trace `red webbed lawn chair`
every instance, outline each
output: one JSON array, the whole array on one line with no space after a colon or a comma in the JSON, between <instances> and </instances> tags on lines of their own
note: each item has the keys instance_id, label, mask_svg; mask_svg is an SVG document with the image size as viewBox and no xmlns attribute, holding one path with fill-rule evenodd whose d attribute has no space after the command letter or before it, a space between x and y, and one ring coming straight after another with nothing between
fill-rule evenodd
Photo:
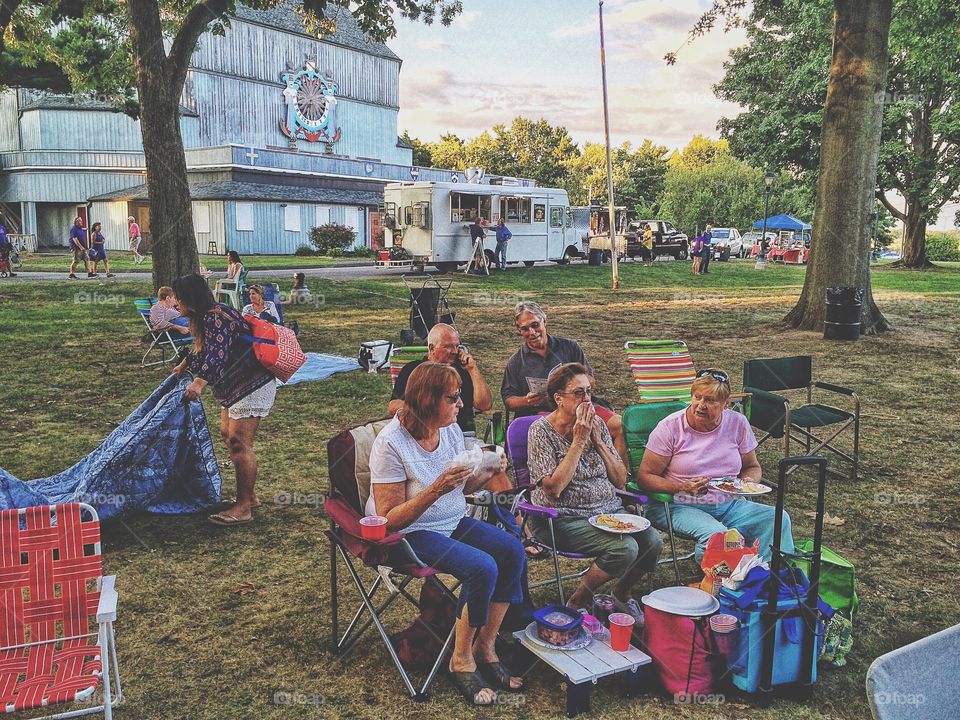
<instances>
[{"instance_id":1,"label":"red webbed lawn chair","mask_svg":"<svg viewBox=\"0 0 960 720\"><path fill-rule=\"evenodd\" d=\"M359 521L365 514L364 508L370 492L369 456L375 437L391 419L387 418L345 430L327 443L330 491L324 502L324 508L330 520L330 529L324 532L331 541L330 562L332 628L331 650L342 658L353 650L361 636L373 625L381 636L410 696L417 700L425 700L429 689L453 640L453 628L445 638L435 637L444 644L422 686L418 690L391 642L390 636L382 621L383 613L399 598L403 598L419 609L419 601L406 588L416 578L432 584L454 604L456 600L453 590L438 579L438 572L420 560L401 533L390 533L381 541L371 541L361 538ZM341 636L339 627L338 554L361 596L361 603ZM370 586L360 574L369 575L365 570L372 570L376 573ZM376 596L384 589L388 593L383 601Z\"/></svg>"},{"instance_id":2,"label":"red webbed lawn chair","mask_svg":"<svg viewBox=\"0 0 960 720\"><path fill-rule=\"evenodd\" d=\"M43 717L64 718L103 712L106 720L112 719L112 707L122 701L113 630L116 612L115 576L103 576L100 549L100 526L96 511L85 503L6 510L0 512L0 595L2 599L2 624L0 628L0 700L5 713L63 703L82 701L92 697L103 680L103 704ZM115 694L111 697L111 661Z\"/></svg>"}]
</instances>

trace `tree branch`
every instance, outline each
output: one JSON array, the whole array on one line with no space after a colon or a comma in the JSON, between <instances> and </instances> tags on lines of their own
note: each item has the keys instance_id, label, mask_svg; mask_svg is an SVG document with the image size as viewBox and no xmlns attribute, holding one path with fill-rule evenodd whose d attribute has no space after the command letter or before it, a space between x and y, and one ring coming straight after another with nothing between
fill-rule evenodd
<instances>
[{"instance_id":1,"label":"tree branch","mask_svg":"<svg viewBox=\"0 0 960 720\"><path fill-rule=\"evenodd\" d=\"M169 76L173 85L177 90L182 89L189 63L200 37L206 30L209 23L223 17L230 4L230 0L206 0L193 6L185 18L172 44L168 58Z\"/></svg>"},{"instance_id":2,"label":"tree branch","mask_svg":"<svg viewBox=\"0 0 960 720\"><path fill-rule=\"evenodd\" d=\"M0 53L4 52L4 40L7 29L15 12L21 4L23 0L0 0Z\"/></svg>"},{"instance_id":3,"label":"tree branch","mask_svg":"<svg viewBox=\"0 0 960 720\"><path fill-rule=\"evenodd\" d=\"M890 203L886 197L884 192L878 190L876 194L881 203L891 215L902 222L906 222L907 216Z\"/></svg>"}]
</instances>

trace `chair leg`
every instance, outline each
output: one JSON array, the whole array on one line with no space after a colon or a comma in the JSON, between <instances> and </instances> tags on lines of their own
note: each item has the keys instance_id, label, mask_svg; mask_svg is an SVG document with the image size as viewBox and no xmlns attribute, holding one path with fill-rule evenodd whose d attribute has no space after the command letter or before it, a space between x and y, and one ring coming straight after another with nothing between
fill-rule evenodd
<instances>
[{"instance_id":1,"label":"chair leg","mask_svg":"<svg viewBox=\"0 0 960 720\"><path fill-rule=\"evenodd\" d=\"M680 582L679 562L676 549L674 530L672 523L672 518L668 502L664 502L665 513L667 522L669 539L671 547L671 552L676 581L676 585L680 587L681 581Z\"/></svg>"},{"instance_id":2,"label":"chair leg","mask_svg":"<svg viewBox=\"0 0 960 720\"><path fill-rule=\"evenodd\" d=\"M853 457L851 480L855 482L858 477L859 455L859 407L857 412L854 417L854 428Z\"/></svg>"},{"instance_id":3,"label":"chair leg","mask_svg":"<svg viewBox=\"0 0 960 720\"><path fill-rule=\"evenodd\" d=\"M556 545L554 529L552 518L548 518L548 524L550 535L551 544L557 587L561 605L565 605L565 600L562 583L562 578L559 563L559 557L556 551Z\"/></svg>"},{"instance_id":4,"label":"chair leg","mask_svg":"<svg viewBox=\"0 0 960 720\"><path fill-rule=\"evenodd\" d=\"M331 632L330 647L333 652L337 652L339 632L339 610L337 572L337 550L336 543L331 539L335 530L333 520L331 520L331 527L328 533L328 540L330 540L330 559L331 617Z\"/></svg>"}]
</instances>

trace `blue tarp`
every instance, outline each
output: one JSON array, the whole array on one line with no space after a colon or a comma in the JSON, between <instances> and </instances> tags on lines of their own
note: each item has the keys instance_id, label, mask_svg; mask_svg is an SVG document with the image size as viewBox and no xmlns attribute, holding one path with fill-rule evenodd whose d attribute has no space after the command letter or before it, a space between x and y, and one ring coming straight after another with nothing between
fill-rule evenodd
<instances>
[{"instance_id":1,"label":"blue tarp","mask_svg":"<svg viewBox=\"0 0 960 720\"><path fill-rule=\"evenodd\" d=\"M281 385L291 385L303 382L321 380L339 372L344 372L361 369L357 359L334 355L310 352L305 353L306 361L287 382Z\"/></svg>"},{"instance_id":2,"label":"blue tarp","mask_svg":"<svg viewBox=\"0 0 960 720\"><path fill-rule=\"evenodd\" d=\"M170 376L86 458L59 474L25 483L0 468L0 509L85 501L94 507L103 521L137 511L171 514L196 512L220 502L221 479L203 407L199 402L183 403L183 389L193 380L186 372L183 377Z\"/></svg>"},{"instance_id":3,"label":"blue tarp","mask_svg":"<svg viewBox=\"0 0 960 720\"><path fill-rule=\"evenodd\" d=\"M781 214L767 218L766 223L767 230L773 230L808 231L812 229L812 226L799 220L788 214ZM762 230L765 222L761 219L753 223L754 229Z\"/></svg>"}]
</instances>

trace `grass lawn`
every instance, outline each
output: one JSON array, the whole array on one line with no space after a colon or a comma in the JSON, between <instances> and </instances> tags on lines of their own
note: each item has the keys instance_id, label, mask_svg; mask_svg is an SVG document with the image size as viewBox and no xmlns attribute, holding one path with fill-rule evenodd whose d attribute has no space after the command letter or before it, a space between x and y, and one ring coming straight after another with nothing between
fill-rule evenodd
<instances>
[{"instance_id":1,"label":"grass lawn","mask_svg":"<svg viewBox=\"0 0 960 720\"><path fill-rule=\"evenodd\" d=\"M960 379L960 267L911 274L881 269L874 274L874 293L894 331L853 343L827 343L814 333L785 330L778 322L797 299L804 269L777 266L756 273L751 263L714 263L710 278L690 276L688 263L621 265L621 291L609 291L609 269L583 266L516 269L487 278L456 276L450 295L461 331L493 388L499 385L501 368L519 343L512 327L512 304L523 298L544 303L551 333L581 340L605 396L621 409L636 396L620 347L629 338L685 338L698 365L727 368L739 389L744 359L812 353L818 377L857 389L863 401L861 478L855 485L837 476L829 483L827 510L844 524L825 528L825 543L856 563L861 601L853 651L845 669L823 669L814 702L805 705L779 701L765 710L738 696L721 705L676 707L672 700L653 695L625 701L608 680L595 687L592 718L866 718L864 675L873 658L960 620L954 577L960 564L960 510L956 488L960 467L950 427L957 428L955 402ZM329 653L329 564L321 497L327 488L325 442L343 427L383 415L390 393L389 376L355 372L279 390L276 404L258 436L259 492L265 503L253 524L231 529L213 527L201 516L134 516L104 528L105 567L119 577L118 647L127 703L117 714L124 718L413 718L474 716L443 677L426 704L410 702L378 637L369 634L346 663ZM140 368L142 323L131 302L150 290L145 281L114 283L78 302L76 286L50 282L0 283L0 336L4 340L5 382L0 385L0 422L5 431L3 468L24 480L58 473L88 453L158 385L167 370ZM362 340L396 337L407 322L406 292L400 281L311 281L309 286L326 298L322 307L292 306L287 313L301 324L304 349L354 356ZM484 717L555 718L563 713L562 679L542 665L531 672L520 703L482 711ZM789 502L798 540L812 535L813 483L798 482ZM673 582L666 566L638 587L638 594ZM768 442L760 456L767 477L774 477L778 450ZM204 401L214 438L218 438L218 408L206 392ZM304 705L275 705L277 691L299 692ZM358 599L342 573L343 607L352 610ZM391 628L406 627L411 617L395 613ZM233 476L225 470L224 493L232 497ZM530 568L534 578L549 572L545 563ZM544 588L537 600L552 599Z\"/></svg>"},{"instance_id":2,"label":"grass lawn","mask_svg":"<svg viewBox=\"0 0 960 720\"><path fill-rule=\"evenodd\" d=\"M273 269L296 269L333 266L345 263L363 262L372 264L373 260L369 258L278 255L246 255L242 257L246 267L252 270ZM23 263L22 272L68 272L72 258L65 249L60 253L22 253L21 258ZM109 250L108 255L112 272L152 272L152 257L148 255L142 264L136 266L129 251ZM228 265L225 256L200 255L200 262L210 270L225 271ZM83 265L78 263L78 272L83 272ZM103 266L101 262L100 275L104 274Z\"/></svg>"}]
</instances>

